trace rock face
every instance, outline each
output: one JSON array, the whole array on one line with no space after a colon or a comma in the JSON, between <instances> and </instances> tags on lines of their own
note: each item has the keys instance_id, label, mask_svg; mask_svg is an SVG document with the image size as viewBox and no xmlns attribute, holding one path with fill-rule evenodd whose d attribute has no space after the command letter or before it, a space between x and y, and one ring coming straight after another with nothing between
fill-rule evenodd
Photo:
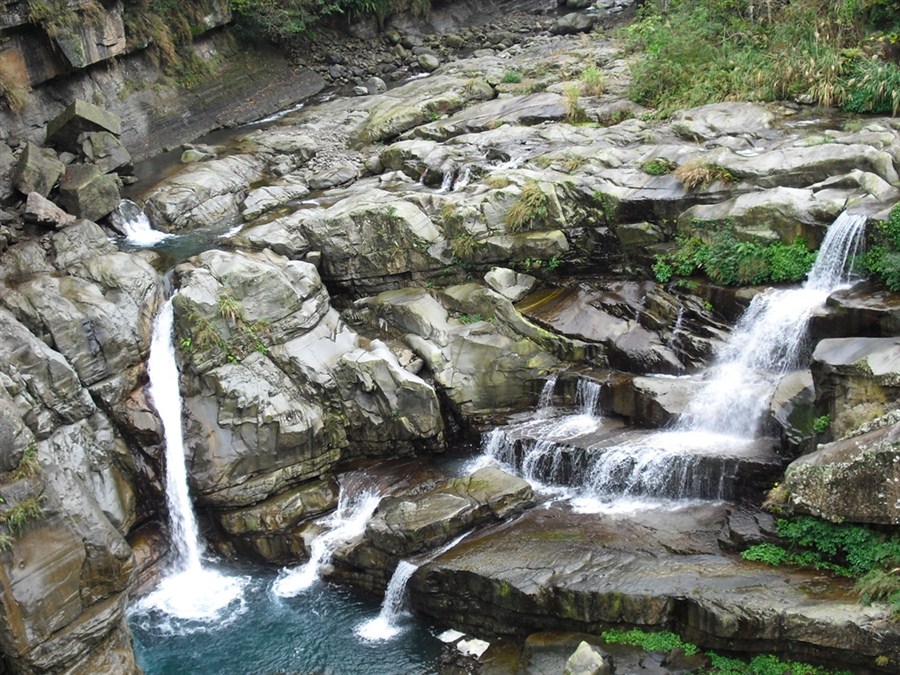
<instances>
[{"instance_id":1,"label":"rock face","mask_svg":"<svg viewBox=\"0 0 900 675\"><path fill-rule=\"evenodd\" d=\"M814 452L799 458L788 466L783 485L788 494L788 502L796 511L838 522L846 521L895 525L900 524L900 420L900 413L894 412L862 428L870 430L821 446Z\"/></svg>"},{"instance_id":2,"label":"rock face","mask_svg":"<svg viewBox=\"0 0 900 675\"><path fill-rule=\"evenodd\" d=\"M826 649L834 662L871 667L880 656L892 663L900 638L896 630L872 630L884 621L886 609L867 608L846 600L815 598L816 610L809 611L808 577L800 573L756 568L745 562L719 555L703 541L703 530L720 517L702 507L692 512L682 511L678 524L667 515L665 528L657 529L660 513L582 520L551 510L534 510L514 525L480 535L426 565L410 580L414 608L459 628L480 633L505 635L551 629L595 633L611 625L667 628L704 647L759 652L788 648L795 656L816 659ZM664 560L657 555L658 550L669 551Z\"/></svg>"}]
</instances>

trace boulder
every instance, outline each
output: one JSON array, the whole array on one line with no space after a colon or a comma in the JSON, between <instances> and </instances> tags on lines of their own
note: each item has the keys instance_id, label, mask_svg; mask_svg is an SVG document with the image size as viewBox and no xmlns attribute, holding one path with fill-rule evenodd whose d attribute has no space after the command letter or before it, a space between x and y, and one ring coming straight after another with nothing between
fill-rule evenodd
<instances>
[{"instance_id":1,"label":"boulder","mask_svg":"<svg viewBox=\"0 0 900 675\"><path fill-rule=\"evenodd\" d=\"M393 556L403 557L439 546L465 530L493 521L503 520L535 504L534 492L526 481L494 467L485 467L466 477L446 481L424 495L389 498L382 501L366 528L366 539L373 546Z\"/></svg>"},{"instance_id":2,"label":"boulder","mask_svg":"<svg viewBox=\"0 0 900 675\"><path fill-rule=\"evenodd\" d=\"M17 162L14 154L9 146L4 142L0 141L0 205L8 203L13 196L15 187L12 178L12 174Z\"/></svg>"},{"instance_id":3,"label":"boulder","mask_svg":"<svg viewBox=\"0 0 900 675\"><path fill-rule=\"evenodd\" d=\"M567 35L590 32L593 29L595 18L591 15L583 13L574 12L565 15L557 19L550 27L550 33L554 35Z\"/></svg>"},{"instance_id":4,"label":"boulder","mask_svg":"<svg viewBox=\"0 0 900 675\"><path fill-rule=\"evenodd\" d=\"M324 171L318 172L310 176L308 180L309 187L315 190L323 190L347 184L357 179L359 175L359 169L353 162L342 162L334 166L330 167Z\"/></svg>"},{"instance_id":5,"label":"boulder","mask_svg":"<svg viewBox=\"0 0 900 675\"><path fill-rule=\"evenodd\" d=\"M416 60L419 67L426 72L434 72L440 65L440 59L435 54L423 53L418 55Z\"/></svg>"},{"instance_id":6,"label":"boulder","mask_svg":"<svg viewBox=\"0 0 900 675\"><path fill-rule=\"evenodd\" d=\"M653 428L665 427L671 425L678 419L691 397L701 384L695 381L676 378L634 377L625 379L613 385L612 411L641 426Z\"/></svg>"},{"instance_id":7,"label":"boulder","mask_svg":"<svg viewBox=\"0 0 900 675\"><path fill-rule=\"evenodd\" d=\"M78 136L78 142L85 162L97 166L101 173L109 173L122 169L126 172L132 168L132 157L125 146L116 135L105 131L98 132L87 132Z\"/></svg>"},{"instance_id":8,"label":"boulder","mask_svg":"<svg viewBox=\"0 0 900 675\"><path fill-rule=\"evenodd\" d=\"M51 150L42 148L32 143L27 143L21 153L12 174L11 179L13 184L19 192L26 196L34 191L45 198L54 187L65 169L64 165L56 158L56 154Z\"/></svg>"},{"instance_id":9,"label":"boulder","mask_svg":"<svg viewBox=\"0 0 900 675\"><path fill-rule=\"evenodd\" d=\"M18 467L27 448L33 447L34 435L24 422L21 417L15 402L4 387L0 387L0 474L14 470Z\"/></svg>"},{"instance_id":10,"label":"boulder","mask_svg":"<svg viewBox=\"0 0 900 675\"><path fill-rule=\"evenodd\" d=\"M81 99L77 99L61 113L47 124L46 142L50 145L54 145L64 150L75 152L79 151L78 138L84 132L107 132L116 136L122 135L122 120L115 114L102 109Z\"/></svg>"},{"instance_id":11,"label":"boulder","mask_svg":"<svg viewBox=\"0 0 900 675\"><path fill-rule=\"evenodd\" d=\"M460 319L451 317L447 309L423 289L402 289L383 293L358 302L362 306L371 307L378 316L403 333L410 348L427 364L438 386L443 389L464 415L476 418L496 414L499 410L531 405L533 401L530 382L544 379L547 373L557 362L556 358L542 349L538 344L500 323L496 324L486 321L484 316L461 315Z\"/></svg>"},{"instance_id":12,"label":"boulder","mask_svg":"<svg viewBox=\"0 0 900 675\"><path fill-rule=\"evenodd\" d=\"M286 177L267 185L251 190L243 202L242 218L246 221L253 220L270 211L294 200L300 199L309 193L309 189L304 181L296 177Z\"/></svg>"},{"instance_id":13,"label":"boulder","mask_svg":"<svg viewBox=\"0 0 900 675\"><path fill-rule=\"evenodd\" d=\"M562 675L608 675L612 672L610 663L601 652L583 640L566 662Z\"/></svg>"},{"instance_id":14,"label":"boulder","mask_svg":"<svg viewBox=\"0 0 900 675\"><path fill-rule=\"evenodd\" d=\"M815 410L815 390L812 374L808 371L794 371L781 378L769 403L769 414L779 428L784 445L793 454L800 454L807 450L815 434L814 430Z\"/></svg>"},{"instance_id":15,"label":"boulder","mask_svg":"<svg viewBox=\"0 0 900 675\"><path fill-rule=\"evenodd\" d=\"M522 299L533 289L538 280L527 274L519 273L507 268L494 267L484 277L486 283L493 289L512 302L516 302Z\"/></svg>"},{"instance_id":16,"label":"boulder","mask_svg":"<svg viewBox=\"0 0 900 675\"><path fill-rule=\"evenodd\" d=\"M33 500L39 504L37 511L15 535L9 549L0 560L5 581L4 600L0 614L0 638L7 664L19 672L138 672L124 615L133 565L130 549L124 539L103 515L91 493L78 478L65 474L56 464L46 463L37 478L23 479L0 486L4 511Z\"/></svg>"},{"instance_id":17,"label":"boulder","mask_svg":"<svg viewBox=\"0 0 900 675\"><path fill-rule=\"evenodd\" d=\"M154 227L166 231L175 231L203 227L228 227L240 222L240 208L249 190L249 185L257 182L262 178L265 168L264 158L255 155L241 154L185 166L181 171L159 183L145 199L144 210Z\"/></svg>"},{"instance_id":18,"label":"boulder","mask_svg":"<svg viewBox=\"0 0 900 675\"><path fill-rule=\"evenodd\" d=\"M841 338L821 340L813 353L811 368L815 385L817 411L826 411L830 419L830 431L836 439L853 432L864 424L880 417L893 407L900 398L900 337L882 338Z\"/></svg>"},{"instance_id":19,"label":"boulder","mask_svg":"<svg viewBox=\"0 0 900 675\"><path fill-rule=\"evenodd\" d=\"M900 412L895 411L865 427L858 434L821 446L814 452L799 458L787 467L783 483L789 505L797 512L810 514L835 522L860 522L897 526L900 522Z\"/></svg>"},{"instance_id":20,"label":"boulder","mask_svg":"<svg viewBox=\"0 0 900 675\"><path fill-rule=\"evenodd\" d=\"M56 229L60 229L76 221L76 217L66 212L55 204L43 197L37 192L30 192L27 197L24 214L25 222L30 222Z\"/></svg>"},{"instance_id":21,"label":"boulder","mask_svg":"<svg viewBox=\"0 0 900 675\"><path fill-rule=\"evenodd\" d=\"M96 221L112 212L116 207L121 199L118 180L112 175L102 173L97 166L90 164L73 164L68 167L60 181L59 202L66 210L80 218Z\"/></svg>"},{"instance_id":22,"label":"boulder","mask_svg":"<svg viewBox=\"0 0 900 675\"><path fill-rule=\"evenodd\" d=\"M680 136L688 141L705 142L722 136L741 135L750 135L758 137L773 126L776 118L775 114L765 105L754 103L723 102L711 104L676 112L671 117L672 128Z\"/></svg>"}]
</instances>

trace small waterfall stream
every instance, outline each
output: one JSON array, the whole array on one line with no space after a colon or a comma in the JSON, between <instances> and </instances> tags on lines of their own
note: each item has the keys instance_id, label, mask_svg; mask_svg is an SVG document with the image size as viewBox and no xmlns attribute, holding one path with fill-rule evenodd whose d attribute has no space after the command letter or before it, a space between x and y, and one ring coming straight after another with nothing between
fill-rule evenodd
<instances>
[{"instance_id":1,"label":"small waterfall stream","mask_svg":"<svg viewBox=\"0 0 900 675\"><path fill-rule=\"evenodd\" d=\"M822 305L830 294L847 284L850 278L849 266L862 244L866 218L843 213L830 226L807 281L797 289L769 289L755 297L723 347L701 390L691 399L676 428L683 431L710 431L747 438L754 437L775 385L784 373L797 366L804 347L807 325L812 312Z\"/></svg>"},{"instance_id":2,"label":"small waterfall stream","mask_svg":"<svg viewBox=\"0 0 900 675\"><path fill-rule=\"evenodd\" d=\"M149 219L140 206L131 200L123 199L110 216L116 228L125 235L127 243L138 247L151 247L175 235L156 230L152 226Z\"/></svg>"},{"instance_id":3,"label":"small waterfall stream","mask_svg":"<svg viewBox=\"0 0 900 675\"><path fill-rule=\"evenodd\" d=\"M155 319L148 365L151 398L162 422L165 447L166 479L166 497L169 513L170 533L173 555L170 570L154 591L140 601L133 610L137 612L157 611L168 616L198 622L221 622L226 609L232 608L239 613L245 578L226 576L204 565L201 556L202 547L196 519L190 498L186 471L181 417L182 401L173 338L173 300L169 298Z\"/></svg>"},{"instance_id":4,"label":"small waterfall stream","mask_svg":"<svg viewBox=\"0 0 900 675\"><path fill-rule=\"evenodd\" d=\"M311 588L320 577L321 571L329 564L336 550L343 544L362 535L381 499L380 495L369 489L355 492L342 486L336 510L320 522L324 530L312 541L309 560L303 566L282 569L272 586L272 592L279 597L291 597L302 593Z\"/></svg>"},{"instance_id":5,"label":"small waterfall stream","mask_svg":"<svg viewBox=\"0 0 900 675\"><path fill-rule=\"evenodd\" d=\"M606 508L618 499L634 504L642 500L731 499L746 476L764 475L769 465L778 466L766 445L755 441L757 429L778 379L802 360L808 318L833 292L850 282L849 267L861 247L866 217L843 214L830 226L807 282L795 289L770 289L756 296L723 348L703 387L695 394L673 430L608 436L602 435L603 421L596 413L600 386L581 379L577 396L578 413L555 417L551 406L554 377L545 383L535 418L490 431L482 439L482 458L491 458L520 474L542 492L570 498L576 510L588 512Z\"/></svg>"},{"instance_id":6,"label":"small waterfall stream","mask_svg":"<svg viewBox=\"0 0 900 675\"><path fill-rule=\"evenodd\" d=\"M399 619L404 615L406 584L420 566L404 560L400 560L390 580L385 592L385 596L378 616L361 624L356 631L357 635L365 640L372 641L391 639L400 633Z\"/></svg>"}]
</instances>

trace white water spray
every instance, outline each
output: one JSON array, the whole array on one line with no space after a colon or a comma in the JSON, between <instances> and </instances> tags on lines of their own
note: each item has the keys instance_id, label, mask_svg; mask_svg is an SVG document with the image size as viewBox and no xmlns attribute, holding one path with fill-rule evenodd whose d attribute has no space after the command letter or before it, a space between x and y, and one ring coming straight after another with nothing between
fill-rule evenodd
<instances>
[{"instance_id":1,"label":"white water spray","mask_svg":"<svg viewBox=\"0 0 900 675\"><path fill-rule=\"evenodd\" d=\"M170 536L174 554L170 572L160 583L157 589L138 603L136 611L155 609L175 618L200 622L222 621L224 610L241 599L246 579L225 576L214 570L204 567L201 558L201 543L196 520L190 499L185 462L181 416L182 402L179 386L179 376L172 337L174 317L172 299L168 299L155 320L148 363L151 399L162 421L165 449L166 477L166 498L169 512Z\"/></svg>"},{"instance_id":2,"label":"white water spray","mask_svg":"<svg viewBox=\"0 0 900 675\"><path fill-rule=\"evenodd\" d=\"M117 229L125 234L126 242L134 246L143 247L151 247L175 235L153 229L149 219L140 206L130 200L122 199L110 217Z\"/></svg>"},{"instance_id":3,"label":"white water spray","mask_svg":"<svg viewBox=\"0 0 900 675\"><path fill-rule=\"evenodd\" d=\"M756 296L725 344L702 389L692 398L677 425L677 429L687 431L703 430L750 438L754 436L775 385L786 371L795 367L803 347L808 321L814 310L822 305L830 294L847 284L851 273L847 264L859 250L864 232L866 216L853 216L842 213L829 228L807 282L802 287L794 289L770 289Z\"/></svg>"},{"instance_id":4,"label":"white water spray","mask_svg":"<svg viewBox=\"0 0 900 675\"><path fill-rule=\"evenodd\" d=\"M311 543L310 559L303 565L292 569L285 568L281 570L272 587L272 592L279 597L292 597L302 593L312 587L319 578L322 570L329 565L334 554L340 546L362 535L381 499L380 495L370 490L351 495L349 490L341 489L337 510L320 522L324 529Z\"/></svg>"},{"instance_id":5,"label":"white water spray","mask_svg":"<svg viewBox=\"0 0 900 675\"><path fill-rule=\"evenodd\" d=\"M381 610L378 616L361 624L356 631L357 635L365 640L372 641L387 640L393 638L401 632L400 621L405 614L405 602L406 586L409 580L416 571L419 566L402 559L398 564L388 584Z\"/></svg>"}]
</instances>

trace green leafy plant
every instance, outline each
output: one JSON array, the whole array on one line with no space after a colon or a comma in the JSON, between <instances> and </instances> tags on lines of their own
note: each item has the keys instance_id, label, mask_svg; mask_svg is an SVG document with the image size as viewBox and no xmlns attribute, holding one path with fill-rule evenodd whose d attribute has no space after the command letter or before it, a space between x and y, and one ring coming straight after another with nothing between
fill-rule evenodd
<instances>
[{"instance_id":1,"label":"green leafy plant","mask_svg":"<svg viewBox=\"0 0 900 675\"><path fill-rule=\"evenodd\" d=\"M821 434L827 431L831 423L830 416L827 414L821 416L817 417L813 420L813 429L816 433Z\"/></svg>"},{"instance_id":2,"label":"green leafy plant","mask_svg":"<svg viewBox=\"0 0 900 675\"><path fill-rule=\"evenodd\" d=\"M582 93L587 96L599 96L603 94L605 90L605 78L602 72L595 65L590 65L583 70L580 75L581 89Z\"/></svg>"},{"instance_id":3,"label":"green leafy plant","mask_svg":"<svg viewBox=\"0 0 900 675\"><path fill-rule=\"evenodd\" d=\"M668 631L650 632L639 629L623 630L614 629L602 632L601 637L605 642L613 644L625 644L639 647L647 651L668 652L678 648L687 655L692 655L698 652L697 646L691 643L683 641L677 634Z\"/></svg>"},{"instance_id":4,"label":"green leafy plant","mask_svg":"<svg viewBox=\"0 0 900 675\"><path fill-rule=\"evenodd\" d=\"M714 224L703 237L678 237L678 249L666 254L657 256L652 270L657 281L664 284L676 276L689 276L702 272L715 283L726 285L742 285L799 281L807 274L815 260L816 252L808 250L805 240L801 238L789 244L778 242L766 245L738 240L730 221L723 224Z\"/></svg>"},{"instance_id":5,"label":"green leafy plant","mask_svg":"<svg viewBox=\"0 0 900 675\"><path fill-rule=\"evenodd\" d=\"M871 245L862 259L863 266L870 274L892 291L900 291L900 204L896 204L891 210L887 220L875 223L874 227L870 229Z\"/></svg>"},{"instance_id":6,"label":"green leafy plant","mask_svg":"<svg viewBox=\"0 0 900 675\"><path fill-rule=\"evenodd\" d=\"M506 70L503 74L501 81L507 84L516 84L521 82L522 78L521 74L516 71L512 70Z\"/></svg>"},{"instance_id":7,"label":"green leafy plant","mask_svg":"<svg viewBox=\"0 0 900 675\"><path fill-rule=\"evenodd\" d=\"M484 316L480 313L473 313L469 314L463 314L459 316L459 321L464 324L471 324L479 322L484 321Z\"/></svg>"},{"instance_id":8,"label":"green leafy plant","mask_svg":"<svg viewBox=\"0 0 900 675\"><path fill-rule=\"evenodd\" d=\"M20 534L24 529L28 522L42 518L43 512L39 497L32 496L12 506L4 512L0 513L0 522L6 525L13 536Z\"/></svg>"},{"instance_id":9,"label":"green leafy plant","mask_svg":"<svg viewBox=\"0 0 900 675\"><path fill-rule=\"evenodd\" d=\"M41 471L38 455L37 444L31 443L25 448L16 468L9 473L12 480L35 477Z\"/></svg>"},{"instance_id":10,"label":"green leafy plant","mask_svg":"<svg viewBox=\"0 0 900 675\"><path fill-rule=\"evenodd\" d=\"M535 223L546 219L549 213L549 199L543 191L537 181L529 179L525 182L515 203L506 211L504 221L507 228L511 233L516 233Z\"/></svg>"},{"instance_id":11,"label":"green leafy plant","mask_svg":"<svg viewBox=\"0 0 900 675\"><path fill-rule=\"evenodd\" d=\"M751 546L741 554L744 559L775 565L793 565L827 571L856 580L857 591L863 601L884 600L890 603L896 614L900 607L900 536L882 534L860 524L836 524L810 516L803 516L793 519L777 519L776 524L778 535L784 540L784 544L766 543Z\"/></svg>"},{"instance_id":12,"label":"green leafy plant","mask_svg":"<svg viewBox=\"0 0 900 675\"><path fill-rule=\"evenodd\" d=\"M673 161L663 158L655 158L644 162L641 166L641 170L651 176L658 176L670 173L676 169L678 165Z\"/></svg>"}]
</instances>

